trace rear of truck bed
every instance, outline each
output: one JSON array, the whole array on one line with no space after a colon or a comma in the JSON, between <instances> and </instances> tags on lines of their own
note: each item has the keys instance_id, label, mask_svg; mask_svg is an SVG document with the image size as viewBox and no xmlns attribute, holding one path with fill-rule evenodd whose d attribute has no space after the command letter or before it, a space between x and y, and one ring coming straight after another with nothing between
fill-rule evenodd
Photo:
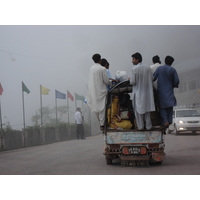
<instances>
[{"instance_id":1,"label":"rear of truck bed","mask_svg":"<svg viewBox=\"0 0 200 200\"><path fill-rule=\"evenodd\" d=\"M106 113L106 119L104 131L105 137L105 145L106 145L104 153L106 160L106 164L112 164L113 160L117 158L121 160L121 165L136 166L149 166L149 162L152 161L161 164L165 157L164 148L165 148L164 139L164 131L160 129L159 115L156 111L151 113L151 117L153 126L151 130L139 131L136 124L133 111L131 107L132 103L130 99L126 102L125 96L127 97L132 91L132 87L129 83L129 81L125 81L116 85L109 91L107 96ZM116 118L116 113L120 115ZM122 117L122 119L118 118ZM114 99L117 98L118 100Z\"/></svg>"},{"instance_id":2,"label":"rear of truck bed","mask_svg":"<svg viewBox=\"0 0 200 200\"><path fill-rule=\"evenodd\" d=\"M156 130L151 131L116 131L108 131L105 136L105 139L106 147L104 152L106 159L107 164L112 164L112 160L117 159L115 158L120 158L122 166L123 165L134 165L138 166L140 165L144 165L148 166L149 165L149 161L153 161L157 163L161 164L165 157L164 149L165 147L163 135L162 131Z\"/></svg>"}]
</instances>

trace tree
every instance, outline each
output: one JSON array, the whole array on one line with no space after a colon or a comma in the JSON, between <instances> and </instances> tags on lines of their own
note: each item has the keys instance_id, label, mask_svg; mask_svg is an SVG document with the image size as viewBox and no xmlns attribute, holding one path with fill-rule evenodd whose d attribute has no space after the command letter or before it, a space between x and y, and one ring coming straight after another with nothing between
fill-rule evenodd
<instances>
[{"instance_id":1,"label":"tree","mask_svg":"<svg viewBox=\"0 0 200 200\"><path fill-rule=\"evenodd\" d=\"M43 120L43 124L46 125L52 124L56 124L56 119L52 115L54 114L55 117L56 112L56 108L50 109L47 105L46 107L42 107ZM58 106L57 108L57 112L59 116L58 121L58 123L61 123L62 119L64 114L67 114L68 109L67 106ZM31 117L33 118L31 119L34 124L34 126L38 126L40 125L41 117L41 109L39 109L35 112L37 113Z\"/></svg>"},{"instance_id":2,"label":"tree","mask_svg":"<svg viewBox=\"0 0 200 200\"><path fill-rule=\"evenodd\" d=\"M37 113L39 112L36 111L36 114L32 116L32 119L31 119L34 124L34 126L39 126L39 121L41 121L41 115Z\"/></svg>"},{"instance_id":3,"label":"tree","mask_svg":"<svg viewBox=\"0 0 200 200\"><path fill-rule=\"evenodd\" d=\"M60 116L59 115L60 121L65 113L66 115L68 110L67 106L58 106L57 109L57 111Z\"/></svg>"}]
</instances>

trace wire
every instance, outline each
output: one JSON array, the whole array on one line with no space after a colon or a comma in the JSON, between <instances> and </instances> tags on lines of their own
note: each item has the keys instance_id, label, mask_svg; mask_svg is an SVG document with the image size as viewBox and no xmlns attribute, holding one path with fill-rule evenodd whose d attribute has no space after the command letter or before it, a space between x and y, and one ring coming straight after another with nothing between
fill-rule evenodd
<instances>
[{"instance_id":1,"label":"wire","mask_svg":"<svg viewBox=\"0 0 200 200\"><path fill-rule=\"evenodd\" d=\"M11 52L3 50L0 50L2 52L6 53L10 55L12 61L16 61L15 60L12 56L11 54L20 56L25 57L37 58L44 59L50 59L46 57L41 57L37 56L27 55L16 53Z\"/></svg>"}]
</instances>

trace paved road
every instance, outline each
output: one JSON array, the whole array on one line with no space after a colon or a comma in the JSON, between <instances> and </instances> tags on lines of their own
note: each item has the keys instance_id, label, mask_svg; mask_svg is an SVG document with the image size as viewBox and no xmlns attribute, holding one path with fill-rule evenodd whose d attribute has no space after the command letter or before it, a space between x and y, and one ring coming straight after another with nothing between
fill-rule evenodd
<instances>
[{"instance_id":1,"label":"paved road","mask_svg":"<svg viewBox=\"0 0 200 200\"><path fill-rule=\"evenodd\" d=\"M122 167L117 159L113 165L107 165L103 153L104 143L104 139L103 135L99 135L86 138L86 140L77 140L67 141L46 145L3 152L0 152L0 174L3 175L200 175L200 134L193 135L186 133L180 135L168 134L165 136L166 150L165 148L166 158L161 165L151 165L150 168Z\"/></svg>"}]
</instances>

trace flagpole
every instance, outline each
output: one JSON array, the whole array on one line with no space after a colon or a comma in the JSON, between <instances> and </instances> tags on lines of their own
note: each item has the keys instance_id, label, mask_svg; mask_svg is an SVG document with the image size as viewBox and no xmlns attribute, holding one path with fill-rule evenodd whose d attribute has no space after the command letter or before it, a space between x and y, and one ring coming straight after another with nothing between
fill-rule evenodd
<instances>
[{"instance_id":1,"label":"flagpole","mask_svg":"<svg viewBox=\"0 0 200 200\"><path fill-rule=\"evenodd\" d=\"M69 100L68 100L68 95L67 95L67 108L68 108L68 112L67 112L68 113L68 124L69 124ZM68 93L67 93L68 94Z\"/></svg>"},{"instance_id":2,"label":"flagpole","mask_svg":"<svg viewBox=\"0 0 200 200\"><path fill-rule=\"evenodd\" d=\"M3 137L3 130L2 119L1 106L1 99L0 101L0 121L1 125L0 138L1 143L0 144L0 149L3 149L4 148Z\"/></svg>"},{"instance_id":3,"label":"flagpole","mask_svg":"<svg viewBox=\"0 0 200 200\"><path fill-rule=\"evenodd\" d=\"M22 99L23 113L23 119L24 131L25 129L25 111L24 102L24 98L23 85L22 86Z\"/></svg>"},{"instance_id":4,"label":"flagpole","mask_svg":"<svg viewBox=\"0 0 200 200\"><path fill-rule=\"evenodd\" d=\"M42 86L40 84L40 98L41 112L41 128L43 126L42 115Z\"/></svg>"},{"instance_id":5,"label":"flagpole","mask_svg":"<svg viewBox=\"0 0 200 200\"><path fill-rule=\"evenodd\" d=\"M82 111L83 123L84 121L85 109L83 109L83 100L82 103Z\"/></svg>"},{"instance_id":6,"label":"flagpole","mask_svg":"<svg viewBox=\"0 0 200 200\"><path fill-rule=\"evenodd\" d=\"M0 101L0 117L1 129L1 137L2 135L3 128L2 123L2 119L1 106L1 99Z\"/></svg>"},{"instance_id":7,"label":"flagpole","mask_svg":"<svg viewBox=\"0 0 200 200\"><path fill-rule=\"evenodd\" d=\"M57 102L56 93L56 89L55 91L55 100L56 112L56 127L57 125Z\"/></svg>"},{"instance_id":8,"label":"flagpole","mask_svg":"<svg viewBox=\"0 0 200 200\"><path fill-rule=\"evenodd\" d=\"M75 112L77 110L77 106L76 99L76 92L75 94Z\"/></svg>"},{"instance_id":9,"label":"flagpole","mask_svg":"<svg viewBox=\"0 0 200 200\"><path fill-rule=\"evenodd\" d=\"M0 124L1 128L0 126L1 134L0 132L1 138L2 140L3 135L3 131L2 133L3 129L2 119L1 106L1 98L0 101ZM3 91L3 89L1 83L0 84L0 95L2 95ZM2 144L2 146L3 146L3 145Z\"/></svg>"}]
</instances>

